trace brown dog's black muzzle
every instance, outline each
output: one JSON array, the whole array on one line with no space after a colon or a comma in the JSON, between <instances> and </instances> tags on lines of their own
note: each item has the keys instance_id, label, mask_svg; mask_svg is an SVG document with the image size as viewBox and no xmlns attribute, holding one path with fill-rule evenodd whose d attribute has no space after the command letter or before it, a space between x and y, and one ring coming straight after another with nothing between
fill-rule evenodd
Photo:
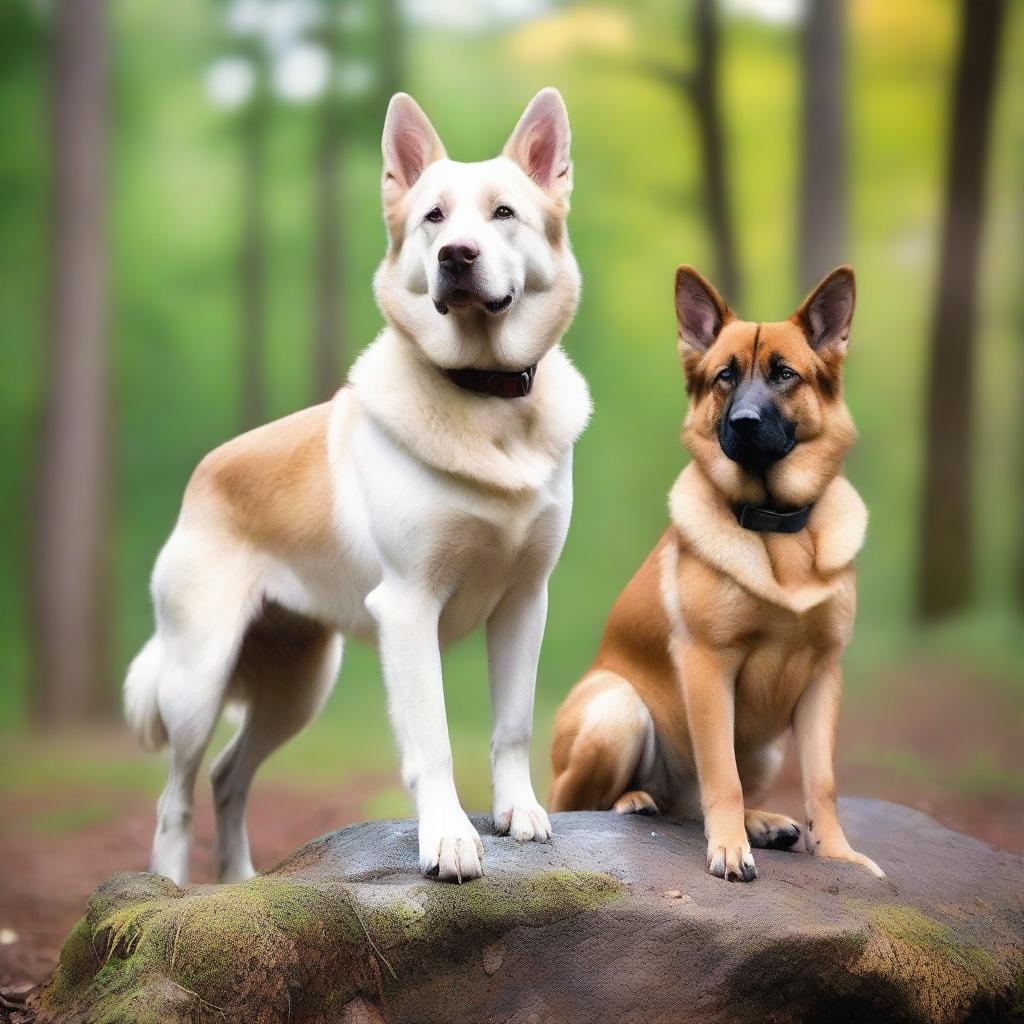
<instances>
[{"instance_id":1,"label":"brown dog's black muzzle","mask_svg":"<svg viewBox=\"0 0 1024 1024\"><path fill-rule=\"evenodd\" d=\"M743 380L733 393L723 413L719 426L719 441L724 455L746 468L761 470L785 457L795 446L796 424L785 417L776 403L771 389L763 379Z\"/></svg>"}]
</instances>

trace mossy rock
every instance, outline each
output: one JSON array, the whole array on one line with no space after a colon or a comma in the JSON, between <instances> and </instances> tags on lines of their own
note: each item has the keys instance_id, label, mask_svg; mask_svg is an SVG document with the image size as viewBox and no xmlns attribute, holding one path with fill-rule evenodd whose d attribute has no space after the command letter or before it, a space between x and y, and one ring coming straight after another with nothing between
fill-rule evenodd
<instances>
[{"instance_id":1,"label":"mossy rock","mask_svg":"<svg viewBox=\"0 0 1024 1024\"><path fill-rule=\"evenodd\" d=\"M414 822L384 822L353 826L314 840L276 868L242 885L177 887L162 877L141 873L118 874L99 886L62 950L58 968L37 1002L39 1021L107 1024L190 1021L249 1022L408 1021L412 1022L559 1021L900 1021L935 1024L1016 1018L1024 973L1022 860L945 829L924 816L888 803L850 801L842 809L852 841L886 867L888 878L882 881L853 866L773 851L756 851L760 877L752 885L726 884L703 872L703 836L697 823L590 813L555 815L555 842L543 847L491 835L484 820L476 821L484 836L486 877L460 886L424 880L416 872Z\"/></svg>"}]
</instances>

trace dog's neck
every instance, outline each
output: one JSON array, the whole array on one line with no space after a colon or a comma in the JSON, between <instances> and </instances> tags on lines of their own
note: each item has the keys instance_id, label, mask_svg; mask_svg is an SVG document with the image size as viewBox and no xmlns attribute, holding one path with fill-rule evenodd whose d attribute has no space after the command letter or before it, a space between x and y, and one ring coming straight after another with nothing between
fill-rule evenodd
<instances>
[{"instance_id":1,"label":"dog's neck","mask_svg":"<svg viewBox=\"0 0 1024 1024\"><path fill-rule=\"evenodd\" d=\"M863 543L867 522L867 513L859 495L843 476L834 477L811 508L805 529L813 547L812 576L800 584L784 585L775 577L766 537L742 527L736 518L730 499L719 490L695 461L684 469L670 492L669 505L672 522L681 537L697 556L731 578L752 594L796 612L803 612L829 598L842 586L841 573L849 567Z\"/></svg>"},{"instance_id":2,"label":"dog's neck","mask_svg":"<svg viewBox=\"0 0 1024 1024\"><path fill-rule=\"evenodd\" d=\"M472 392L502 399L513 399L525 397L531 392L537 368L536 362L522 370L483 370L471 367L444 370L448 379L457 386Z\"/></svg>"},{"instance_id":3,"label":"dog's neck","mask_svg":"<svg viewBox=\"0 0 1024 1024\"><path fill-rule=\"evenodd\" d=\"M445 371L430 362L412 341L392 328L386 328L358 359L349 375L350 386L362 411L394 441L416 458L435 469L475 482L489 490L521 494L544 486L588 422L592 406L585 382L557 344L539 360L530 393L514 401L503 401L459 387L446 378Z\"/></svg>"},{"instance_id":4,"label":"dog's neck","mask_svg":"<svg viewBox=\"0 0 1024 1024\"><path fill-rule=\"evenodd\" d=\"M743 503L733 505L733 511L740 526L747 530L764 533L780 533L791 534L798 533L806 527L810 518L814 503L809 504L797 509L785 511L768 506L761 506Z\"/></svg>"}]
</instances>

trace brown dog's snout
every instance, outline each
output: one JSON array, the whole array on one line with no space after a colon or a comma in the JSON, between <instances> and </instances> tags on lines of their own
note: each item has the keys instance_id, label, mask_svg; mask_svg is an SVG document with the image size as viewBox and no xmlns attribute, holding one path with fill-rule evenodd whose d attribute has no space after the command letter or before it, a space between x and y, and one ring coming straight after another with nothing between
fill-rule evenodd
<instances>
[{"instance_id":1,"label":"brown dog's snout","mask_svg":"<svg viewBox=\"0 0 1024 1024\"><path fill-rule=\"evenodd\" d=\"M729 423L732 428L742 433L750 433L761 423L761 415L757 408L749 404L745 404L741 407L733 409L729 417Z\"/></svg>"},{"instance_id":2,"label":"brown dog's snout","mask_svg":"<svg viewBox=\"0 0 1024 1024\"><path fill-rule=\"evenodd\" d=\"M460 240L442 246L438 252L438 260L441 265L453 270L463 269L471 265L480 254L479 246L475 242L467 240Z\"/></svg>"},{"instance_id":3,"label":"brown dog's snout","mask_svg":"<svg viewBox=\"0 0 1024 1024\"><path fill-rule=\"evenodd\" d=\"M767 383L756 375L752 380L745 380L739 385L719 427L720 446L727 457L745 466L762 467L782 458L791 451L795 441L796 424L788 420L776 402Z\"/></svg>"}]
</instances>

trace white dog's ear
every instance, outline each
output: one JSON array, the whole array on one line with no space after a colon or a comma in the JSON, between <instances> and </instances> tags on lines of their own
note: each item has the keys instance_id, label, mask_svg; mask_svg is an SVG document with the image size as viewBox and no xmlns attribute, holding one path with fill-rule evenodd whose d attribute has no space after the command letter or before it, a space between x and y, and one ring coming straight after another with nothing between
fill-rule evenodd
<instances>
[{"instance_id":1,"label":"white dog's ear","mask_svg":"<svg viewBox=\"0 0 1024 1024\"><path fill-rule=\"evenodd\" d=\"M440 138L426 115L412 97L404 93L397 93L392 97L386 115L382 139L383 163L383 189L387 200L396 199L414 185L428 165L445 157L446 153Z\"/></svg>"},{"instance_id":2,"label":"white dog's ear","mask_svg":"<svg viewBox=\"0 0 1024 1024\"><path fill-rule=\"evenodd\" d=\"M513 160L545 191L558 195L566 195L572 187L570 152L571 136L568 115L563 99L557 89L549 87L539 92L530 102L504 148L503 155Z\"/></svg>"}]
</instances>

